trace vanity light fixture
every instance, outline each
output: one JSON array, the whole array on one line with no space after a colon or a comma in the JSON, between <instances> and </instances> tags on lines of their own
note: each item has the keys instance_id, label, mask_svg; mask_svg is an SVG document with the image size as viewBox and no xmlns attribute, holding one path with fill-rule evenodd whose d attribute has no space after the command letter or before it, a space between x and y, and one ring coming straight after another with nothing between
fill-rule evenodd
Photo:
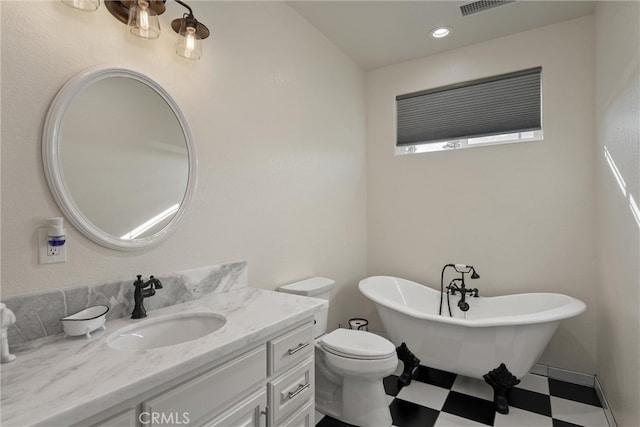
<instances>
[{"instance_id":1,"label":"vanity light fixture","mask_svg":"<svg viewBox=\"0 0 640 427\"><path fill-rule=\"evenodd\" d=\"M443 38L447 36L451 33L451 28L449 27L443 26L441 27L437 27L431 30L430 33L431 37L436 39Z\"/></svg>"},{"instance_id":2,"label":"vanity light fixture","mask_svg":"<svg viewBox=\"0 0 640 427\"><path fill-rule=\"evenodd\" d=\"M158 16L164 13L166 0L104 0L105 8L117 19L128 26L130 33L138 37L148 39L154 39L159 37L161 31ZM184 1L174 0L188 10L182 17L172 21L171 27L179 36L176 48L176 54L191 60L199 60L202 54L201 40L209 37L210 33L209 29L195 18L192 9ZM61 0L66 6L85 11L96 11L100 4L100 0Z\"/></svg>"},{"instance_id":3,"label":"vanity light fixture","mask_svg":"<svg viewBox=\"0 0 640 427\"><path fill-rule=\"evenodd\" d=\"M179 0L174 0L179 4L188 9L189 12L184 14L183 18L173 20L171 24L173 30L178 33L179 37L176 47L176 54L190 60L199 60L202 54L201 40L207 38L210 34L209 29L195 18L191 8L186 4Z\"/></svg>"},{"instance_id":4,"label":"vanity light fixture","mask_svg":"<svg viewBox=\"0 0 640 427\"><path fill-rule=\"evenodd\" d=\"M151 39L159 38L160 33L160 27L157 13L150 6L150 2L146 0L131 1L131 6L128 11L128 26L130 33L140 38Z\"/></svg>"}]
</instances>

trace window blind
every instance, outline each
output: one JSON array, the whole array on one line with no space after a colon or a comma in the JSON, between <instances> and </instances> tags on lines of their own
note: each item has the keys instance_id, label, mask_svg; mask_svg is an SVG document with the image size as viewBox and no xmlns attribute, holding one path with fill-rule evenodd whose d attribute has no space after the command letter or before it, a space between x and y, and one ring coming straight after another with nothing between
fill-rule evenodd
<instances>
[{"instance_id":1,"label":"window blind","mask_svg":"<svg viewBox=\"0 0 640 427\"><path fill-rule=\"evenodd\" d=\"M541 66L525 70L397 96L397 146L414 145L482 136L529 131L541 129Z\"/></svg>"}]
</instances>

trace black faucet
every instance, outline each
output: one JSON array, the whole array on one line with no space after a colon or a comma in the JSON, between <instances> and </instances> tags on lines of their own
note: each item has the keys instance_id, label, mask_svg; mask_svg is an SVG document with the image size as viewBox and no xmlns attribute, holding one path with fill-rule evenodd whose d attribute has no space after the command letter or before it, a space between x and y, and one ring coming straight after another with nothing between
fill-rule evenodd
<instances>
[{"instance_id":1,"label":"black faucet","mask_svg":"<svg viewBox=\"0 0 640 427\"><path fill-rule=\"evenodd\" d=\"M465 281L465 273L471 273L471 278L476 279L480 277L476 272L473 266L462 265L456 264L457 265L452 265L457 272L461 273L461 278L453 279L447 287L448 294L455 295L459 292L461 297L457 304L460 310L464 312L468 311L470 307L466 300L466 295L470 293L472 297L478 297L478 288L466 288Z\"/></svg>"},{"instance_id":2,"label":"black faucet","mask_svg":"<svg viewBox=\"0 0 640 427\"><path fill-rule=\"evenodd\" d=\"M458 306L461 310L465 312L469 310L469 305L466 301L466 294L470 294L474 297L478 297L478 288L471 288L467 289L463 279L458 278L451 281L447 288L451 295L456 295L457 292L460 292L461 298L458 302ZM456 282L460 282L460 286L456 285Z\"/></svg>"},{"instance_id":3,"label":"black faucet","mask_svg":"<svg viewBox=\"0 0 640 427\"><path fill-rule=\"evenodd\" d=\"M142 275L137 275L137 280L132 284L135 288L134 293L134 298L135 306L131 316L132 319L137 319L147 317L146 311L143 305L143 301L145 297L150 297L155 295L155 289L162 289L162 285L160 281L152 275L147 282L141 280ZM148 289L144 288L151 287Z\"/></svg>"}]
</instances>

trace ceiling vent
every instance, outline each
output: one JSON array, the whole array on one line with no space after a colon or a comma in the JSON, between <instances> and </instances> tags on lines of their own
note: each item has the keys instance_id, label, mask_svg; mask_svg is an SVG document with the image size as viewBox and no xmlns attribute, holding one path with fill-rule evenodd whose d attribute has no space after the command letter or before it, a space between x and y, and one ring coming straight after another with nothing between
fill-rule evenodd
<instances>
[{"instance_id":1,"label":"ceiling vent","mask_svg":"<svg viewBox=\"0 0 640 427\"><path fill-rule=\"evenodd\" d=\"M516 0L482 0L464 5L460 7L461 12L462 16L466 16L480 12L488 10L493 8L511 3L512 3Z\"/></svg>"}]
</instances>

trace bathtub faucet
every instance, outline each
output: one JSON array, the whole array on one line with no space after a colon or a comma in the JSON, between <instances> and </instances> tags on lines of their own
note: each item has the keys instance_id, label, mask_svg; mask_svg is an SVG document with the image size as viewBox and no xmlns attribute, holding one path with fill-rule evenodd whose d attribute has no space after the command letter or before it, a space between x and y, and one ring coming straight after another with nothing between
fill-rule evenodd
<instances>
[{"instance_id":1,"label":"bathtub faucet","mask_svg":"<svg viewBox=\"0 0 640 427\"><path fill-rule=\"evenodd\" d=\"M466 295L470 293L472 297L478 297L478 288L466 288L463 280L458 278L451 281L447 288L450 295L455 295L460 292L461 298L458 303L458 307L465 312L469 310L469 305L466 301ZM460 283L459 287L456 282Z\"/></svg>"},{"instance_id":2,"label":"bathtub faucet","mask_svg":"<svg viewBox=\"0 0 640 427\"><path fill-rule=\"evenodd\" d=\"M472 266L460 264L447 265L452 266L457 272L462 274L460 278L453 279L447 287L447 294L454 295L460 292L461 298L458 303L458 306L461 311L465 312L469 310L469 305L466 301L467 294L471 294L472 297L478 297L478 288L466 288L465 281L465 273L471 273L471 278L476 279L480 277Z\"/></svg>"}]
</instances>

